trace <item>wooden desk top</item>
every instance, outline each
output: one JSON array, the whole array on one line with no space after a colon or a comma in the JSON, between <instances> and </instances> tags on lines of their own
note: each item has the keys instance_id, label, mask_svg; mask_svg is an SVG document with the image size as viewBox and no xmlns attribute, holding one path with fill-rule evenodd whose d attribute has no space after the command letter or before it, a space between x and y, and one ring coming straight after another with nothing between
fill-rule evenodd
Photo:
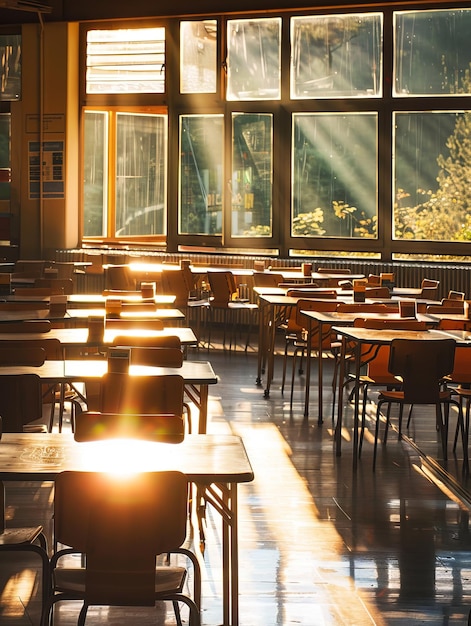
<instances>
[{"instance_id":1,"label":"wooden desk top","mask_svg":"<svg viewBox=\"0 0 471 626\"><path fill-rule=\"evenodd\" d=\"M106 359L88 359L72 360L46 360L42 366L0 366L0 375L37 374L45 383L68 382L85 382L101 378L108 370L108 363ZM146 376L181 375L186 384L203 384L208 385L217 384L218 378L209 361L193 361L185 360L180 368L131 365L129 371L131 375Z\"/></svg>"},{"instance_id":2,"label":"wooden desk top","mask_svg":"<svg viewBox=\"0 0 471 626\"><path fill-rule=\"evenodd\" d=\"M58 338L64 347L77 347L110 345L116 336L122 335L139 337L144 335L148 337L179 336L182 345L192 345L197 343L197 339L192 329L188 327L177 327L166 327L162 330L152 330L140 331L137 329L109 329L105 330L103 341L99 342L98 341L88 342L88 328L52 328L48 333L0 333L0 341L21 341L31 339L37 339Z\"/></svg>"},{"instance_id":3,"label":"wooden desk top","mask_svg":"<svg viewBox=\"0 0 471 626\"><path fill-rule=\"evenodd\" d=\"M364 343L381 344L389 344L396 338L415 340L421 339L432 340L437 340L447 338L446 333L434 329L423 331L397 330L384 328L380 330L363 328L350 326L346 327L338 327L334 326L332 330L346 336L351 340L356 340Z\"/></svg>"},{"instance_id":4,"label":"wooden desk top","mask_svg":"<svg viewBox=\"0 0 471 626\"><path fill-rule=\"evenodd\" d=\"M233 435L187 435L181 444L172 444L140 441L76 443L71 434L45 433L4 433L0 442L0 480L11 481L53 480L57 474L66 470L89 471L109 471L113 469L122 472L128 470L148 471L177 470L183 472L191 481L203 484L220 483L236 483L251 482L255 477L241 438Z\"/></svg>"}]
</instances>

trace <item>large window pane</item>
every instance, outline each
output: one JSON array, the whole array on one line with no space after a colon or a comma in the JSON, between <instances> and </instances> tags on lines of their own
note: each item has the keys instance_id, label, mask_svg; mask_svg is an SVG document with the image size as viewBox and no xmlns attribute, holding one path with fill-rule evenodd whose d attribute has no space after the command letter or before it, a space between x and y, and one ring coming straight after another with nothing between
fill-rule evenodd
<instances>
[{"instance_id":1,"label":"large window pane","mask_svg":"<svg viewBox=\"0 0 471 626\"><path fill-rule=\"evenodd\" d=\"M471 31L471 9L458 10L421 11L399 12L395 14L395 49L394 85L396 96L421 95L442 95L471 93L469 80L465 78L470 69L471 57L471 48L469 44L469 35Z\"/></svg>"},{"instance_id":2,"label":"large window pane","mask_svg":"<svg viewBox=\"0 0 471 626\"><path fill-rule=\"evenodd\" d=\"M180 69L181 83L180 87L181 93L215 93L217 82L216 66L217 56L217 20L205 20L203 21L182 21L180 25Z\"/></svg>"},{"instance_id":3,"label":"large window pane","mask_svg":"<svg viewBox=\"0 0 471 626\"><path fill-rule=\"evenodd\" d=\"M21 35L17 34L0 34L0 101L13 101L21 99L21 73L22 69L21 60Z\"/></svg>"},{"instance_id":4,"label":"large window pane","mask_svg":"<svg viewBox=\"0 0 471 626\"><path fill-rule=\"evenodd\" d=\"M92 94L165 93L165 28L160 28L89 30L87 34L87 44L86 93Z\"/></svg>"},{"instance_id":5,"label":"large window pane","mask_svg":"<svg viewBox=\"0 0 471 626\"><path fill-rule=\"evenodd\" d=\"M395 200L394 223L394 238L399 239L445 241L471 241L471 188L469 182L471 178L471 111L463 112L403 112L395 114L394 195Z\"/></svg>"},{"instance_id":6,"label":"large window pane","mask_svg":"<svg viewBox=\"0 0 471 626\"><path fill-rule=\"evenodd\" d=\"M116 236L141 235L160 235L165 233L166 193L167 116L163 115L119 114L117 115L116 172Z\"/></svg>"},{"instance_id":7,"label":"large window pane","mask_svg":"<svg viewBox=\"0 0 471 626\"><path fill-rule=\"evenodd\" d=\"M86 111L84 115L84 144L83 148L84 178L83 196L84 200L83 211L83 236L99 237L106 236L107 232L107 175L108 161L107 157L108 117L105 112Z\"/></svg>"},{"instance_id":8,"label":"large window pane","mask_svg":"<svg viewBox=\"0 0 471 626\"><path fill-rule=\"evenodd\" d=\"M179 234L199 234L222 235L223 172L223 115L186 115L180 117L180 158L179 181Z\"/></svg>"},{"instance_id":9,"label":"large window pane","mask_svg":"<svg viewBox=\"0 0 471 626\"><path fill-rule=\"evenodd\" d=\"M228 49L227 54L227 100L280 100L281 59L280 55L281 45L281 18L267 18L248 20L229 20L227 26Z\"/></svg>"},{"instance_id":10,"label":"large window pane","mask_svg":"<svg viewBox=\"0 0 471 626\"><path fill-rule=\"evenodd\" d=\"M382 55L382 14L362 14L356 15L312 16L291 18L291 95L292 99L328 97L377 97L381 95Z\"/></svg>"},{"instance_id":11,"label":"large window pane","mask_svg":"<svg viewBox=\"0 0 471 626\"><path fill-rule=\"evenodd\" d=\"M293 209L292 232L293 236L312 236L370 238L376 238L377 199L377 113L351 114L325 114L301 113L293 115L293 144L292 205Z\"/></svg>"},{"instance_id":12,"label":"large window pane","mask_svg":"<svg viewBox=\"0 0 471 626\"><path fill-rule=\"evenodd\" d=\"M272 235L272 187L273 165L272 159L273 143L273 120L271 114L251 114L237 113L232 115L232 157L231 212L232 216L231 233L233 237L268 237Z\"/></svg>"}]
</instances>

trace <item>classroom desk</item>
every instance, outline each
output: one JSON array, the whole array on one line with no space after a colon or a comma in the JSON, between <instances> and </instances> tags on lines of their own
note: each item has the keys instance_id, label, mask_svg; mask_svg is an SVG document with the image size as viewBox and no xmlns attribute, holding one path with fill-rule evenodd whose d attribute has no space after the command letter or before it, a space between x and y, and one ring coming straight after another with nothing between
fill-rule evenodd
<instances>
[{"instance_id":1,"label":"classroom desk","mask_svg":"<svg viewBox=\"0 0 471 626\"><path fill-rule=\"evenodd\" d=\"M117 328L105 329L104 337L102 341L88 341L88 335L89 333L88 328L83 327L79 328L53 328L49 331L45 333L0 333L0 341L25 341L29 339L38 339L57 338L65 349L70 348L101 348L106 347L112 344L115 337L121 335L141 337L144 336L148 337L179 336L182 346L188 346L197 345L197 339L192 329L188 327L176 327L166 327L162 330L117 329Z\"/></svg>"},{"instance_id":2,"label":"classroom desk","mask_svg":"<svg viewBox=\"0 0 471 626\"><path fill-rule=\"evenodd\" d=\"M66 295L67 301L67 308L89 308L104 307L107 300L119 300L130 303L139 303L143 302L141 292L136 292L132 294L115 294L106 296L98 293L82 294L70 294ZM10 302L42 302L49 303L51 296L25 295L13 295L6 295L0 299ZM155 294L154 301L157 306L172 306L175 301L175 296L171 295Z\"/></svg>"},{"instance_id":3,"label":"classroom desk","mask_svg":"<svg viewBox=\"0 0 471 626\"><path fill-rule=\"evenodd\" d=\"M191 483L195 483L207 502L218 512L222 519L222 570L223 626L239 626L238 591L239 587L238 566L238 484L251 482L255 477L242 440L235 435L188 435L181 444L171 444L140 441L109 442L77 443L70 434L26 434L4 433L0 445L0 481L53 481L61 471L106 471L115 468L121 470L128 465L130 469L136 469L136 461L141 471L153 471L176 470L183 472Z\"/></svg>"},{"instance_id":4,"label":"classroom desk","mask_svg":"<svg viewBox=\"0 0 471 626\"><path fill-rule=\"evenodd\" d=\"M439 330L416 331L385 329L380 330L361 328L350 326L334 326L333 330L342 336L342 353L345 354L346 345L354 346L355 359L354 363L356 379L360 376L361 362L361 348L364 343L380 346L390 344L395 338L438 340L450 335ZM344 359L340 358L339 393L337 419L335 430L335 447L337 456L341 455L343 409L342 390L342 384L345 374ZM358 447L359 439L358 435L359 421L359 389L356 385L354 397L353 456L353 466L356 470L358 459ZM459 345L471 345L470 340L459 341Z\"/></svg>"},{"instance_id":5,"label":"classroom desk","mask_svg":"<svg viewBox=\"0 0 471 626\"><path fill-rule=\"evenodd\" d=\"M268 290L272 288L254 288L259 298L259 329L257 375L256 382L257 386L262 386L262 375L266 369L266 382L264 396L269 397L271 384L274 372L275 340L277 327L288 318L290 311L297 303L300 298L286 295L286 291L274 293ZM339 290L335 301L339 304L353 302L353 292ZM398 303L387 300L381 300L380 303L395 305ZM366 303L379 303L378 299L366 299Z\"/></svg>"},{"instance_id":6,"label":"classroom desk","mask_svg":"<svg viewBox=\"0 0 471 626\"><path fill-rule=\"evenodd\" d=\"M315 326L319 325L319 342L317 362L318 366L318 425L323 424L323 362L321 344L324 331L323 330L323 325L334 326L352 326L357 318L368 319L376 319L401 320L399 313L385 313L360 311L344 313L340 312L302 311L302 315L306 318L308 331L307 344L311 344L314 325ZM306 356L306 378L305 397L304 416L306 419L309 415L310 383L311 361L311 355L308 349ZM424 321L432 326L433 322L428 315L417 314L417 321Z\"/></svg>"},{"instance_id":7,"label":"classroom desk","mask_svg":"<svg viewBox=\"0 0 471 626\"><path fill-rule=\"evenodd\" d=\"M189 400L193 402L199 411L198 434L204 434L207 430L208 400L208 386L217 384L218 378L209 361L198 361L184 360L182 366L178 368L131 365L129 371L131 375L142 376L180 375L184 378L185 393ZM47 360L40 366L0 366L0 375L5 374L11 375L30 374L37 374L46 385L54 385L63 383L90 382L97 382L108 370L108 363L106 359L84 359L78 360L68 359L63 361Z\"/></svg>"}]
</instances>

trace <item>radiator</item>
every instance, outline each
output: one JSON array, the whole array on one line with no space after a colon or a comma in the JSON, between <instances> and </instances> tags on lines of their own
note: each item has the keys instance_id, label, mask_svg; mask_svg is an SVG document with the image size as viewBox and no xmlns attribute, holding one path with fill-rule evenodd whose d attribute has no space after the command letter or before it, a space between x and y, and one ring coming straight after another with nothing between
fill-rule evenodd
<instances>
[{"instance_id":1,"label":"radiator","mask_svg":"<svg viewBox=\"0 0 471 626\"><path fill-rule=\"evenodd\" d=\"M342 259L314 259L307 257L303 258L275 259L250 255L178 253L168 253L161 251L114 251L110 250L102 252L104 262L126 263L133 260L178 262L184 257L200 264L213 265L240 266L251 269L255 260L260 260L272 265L273 269L277 267L299 266L302 260L312 261L315 268L319 267L350 268L353 273L370 274L378 274L382 272L391 272L395 274L395 282L398 287L419 287L423 278L428 278L440 281L439 292L439 299L446 297L450 290L465 292L466 297L471 299L471 266L461 265L404 262L384 263L368 260ZM75 250L58 250L56 254L56 261L88 261L90 254L96 254L97 250L79 249ZM82 293L87 291L101 292L103 288L103 276L87 276L77 281L77 290Z\"/></svg>"}]
</instances>

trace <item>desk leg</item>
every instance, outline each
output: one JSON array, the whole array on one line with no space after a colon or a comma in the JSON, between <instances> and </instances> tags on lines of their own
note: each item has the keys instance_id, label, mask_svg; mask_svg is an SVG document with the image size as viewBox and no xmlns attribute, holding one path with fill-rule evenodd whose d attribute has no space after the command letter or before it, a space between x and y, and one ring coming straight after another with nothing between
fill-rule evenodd
<instances>
[{"instance_id":1,"label":"desk leg","mask_svg":"<svg viewBox=\"0 0 471 626\"><path fill-rule=\"evenodd\" d=\"M357 468L358 459L359 439L358 429L359 425L359 407L360 385L356 384L355 388L354 403L354 427L353 438L353 470ZM355 358L355 380L358 381L360 376L361 364L361 343L356 341L354 350Z\"/></svg>"},{"instance_id":2,"label":"desk leg","mask_svg":"<svg viewBox=\"0 0 471 626\"><path fill-rule=\"evenodd\" d=\"M266 330L266 324L267 320L266 307L262 300L259 300L259 326L258 349L258 354L257 375L256 382L257 386L261 386L262 382L262 374L264 370L266 355L266 347L267 343Z\"/></svg>"},{"instance_id":3,"label":"desk leg","mask_svg":"<svg viewBox=\"0 0 471 626\"><path fill-rule=\"evenodd\" d=\"M203 384L199 385L199 390L197 385L193 384L189 385L185 385L185 393L190 400L195 404L199 411L198 434L205 434L207 431L208 398L209 396L208 385Z\"/></svg>"},{"instance_id":4,"label":"desk leg","mask_svg":"<svg viewBox=\"0 0 471 626\"><path fill-rule=\"evenodd\" d=\"M338 399L337 422L335 428L335 446L336 456L341 456L342 434L343 412L343 382L345 374L345 365L346 343L346 338L342 337L341 355L338 376Z\"/></svg>"},{"instance_id":5,"label":"desk leg","mask_svg":"<svg viewBox=\"0 0 471 626\"><path fill-rule=\"evenodd\" d=\"M265 397L269 397L271 383L273 379L274 373L275 342L276 328L276 307L271 307L272 314L269 318L268 324L267 337L267 345L266 349L267 359L267 380L264 395Z\"/></svg>"},{"instance_id":6,"label":"desk leg","mask_svg":"<svg viewBox=\"0 0 471 626\"><path fill-rule=\"evenodd\" d=\"M312 332L312 320L309 319L308 331L307 335L306 356L306 367L305 390L305 396L304 417L308 419L309 413L310 389L311 356ZM319 395L319 402L321 402L321 398Z\"/></svg>"},{"instance_id":7,"label":"desk leg","mask_svg":"<svg viewBox=\"0 0 471 626\"><path fill-rule=\"evenodd\" d=\"M200 488L205 492L206 501L212 505L222 518L222 552L223 570L222 574L223 600L223 626L239 626L239 586L238 571L239 567L238 560L238 502L237 483L216 484Z\"/></svg>"}]
</instances>

